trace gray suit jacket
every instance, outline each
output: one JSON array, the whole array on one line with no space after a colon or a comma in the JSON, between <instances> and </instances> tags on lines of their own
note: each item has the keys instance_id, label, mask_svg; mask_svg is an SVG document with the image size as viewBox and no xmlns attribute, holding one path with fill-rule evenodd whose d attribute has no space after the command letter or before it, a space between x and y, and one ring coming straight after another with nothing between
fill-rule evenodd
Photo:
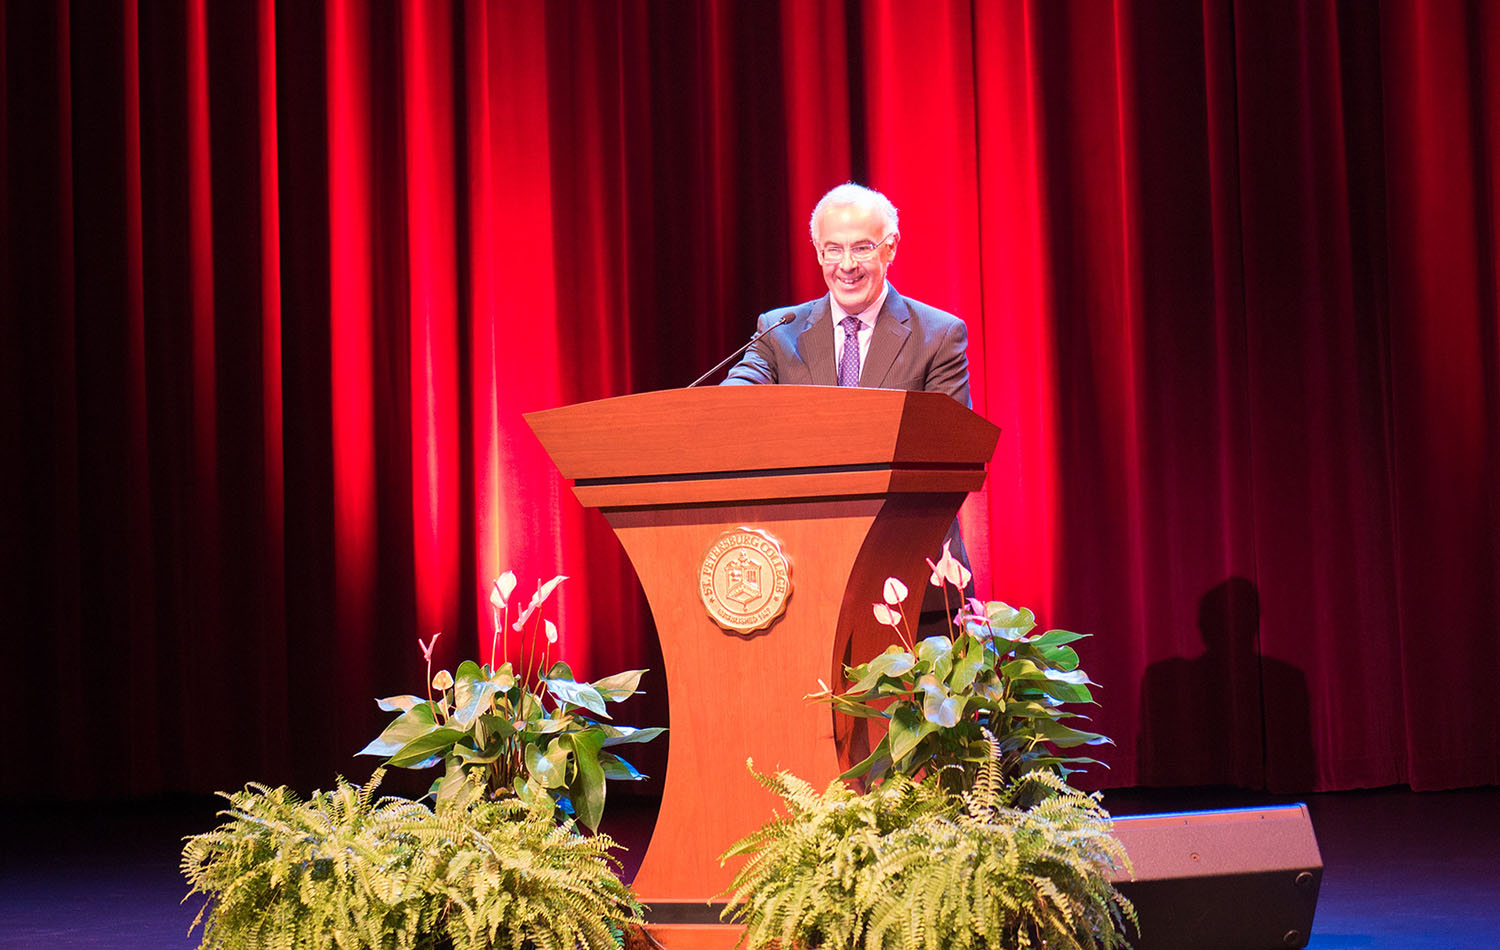
<instances>
[{"instance_id":1,"label":"gray suit jacket","mask_svg":"<svg viewBox=\"0 0 1500 950\"><path fill-rule=\"evenodd\" d=\"M970 409L966 325L957 316L901 296L892 286L875 324L860 378L860 387L943 392ZM759 317L757 331L776 324L790 309L795 319L763 336L728 373L723 385L756 384L837 385L834 332L828 295L792 307L769 311Z\"/></svg>"},{"instance_id":2,"label":"gray suit jacket","mask_svg":"<svg viewBox=\"0 0 1500 950\"><path fill-rule=\"evenodd\" d=\"M945 393L970 409L966 324L954 315L900 295L892 285L873 329L873 334L860 377L860 387ZM790 309L794 320L764 335L729 372L722 385L780 384L836 386L834 335L829 299L827 295L792 307L769 311L758 318L757 333L781 321ZM948 533L951 553L965 565L969 563L956 520ZM925 613L944 610L942 593L929 587L921 607ZM939 552L930 553L935 562Z\"/></svg>"}]
</instances>

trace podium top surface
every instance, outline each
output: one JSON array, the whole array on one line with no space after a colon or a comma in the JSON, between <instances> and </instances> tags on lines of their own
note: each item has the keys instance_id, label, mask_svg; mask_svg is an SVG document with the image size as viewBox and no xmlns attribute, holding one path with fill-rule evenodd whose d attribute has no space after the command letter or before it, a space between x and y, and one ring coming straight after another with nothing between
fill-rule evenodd
<instances>
[{"instance_id":1,"label":"podium top surface","mask_svg":"<svg viewBox=\"0 0 1500 950\"><path fill-rule=\"evenodd\" d=\"M994 453L1000 429L944 394L878 389L777 385L665 390L611 398L526 414L525 418L564 477L581 480L754 471L909 465L983 467Z\"/></svg>"}]
</instances>

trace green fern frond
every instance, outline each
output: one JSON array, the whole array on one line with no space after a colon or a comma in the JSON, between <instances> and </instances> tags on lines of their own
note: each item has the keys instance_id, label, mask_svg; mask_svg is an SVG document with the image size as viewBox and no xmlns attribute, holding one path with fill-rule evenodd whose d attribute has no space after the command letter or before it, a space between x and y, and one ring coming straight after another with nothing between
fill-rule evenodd
<instances>
[{"instance_id":1,"label":"green fern frond","mask_svg":"<svg viewBox=\"0 0 1500 950\"><path fill-rule=\"evenodd\" d=\"M1030 947L1125 950L1127 929L1136 925L1134 911L1109 880L1109 872L1127 860L1096 797L1075 790L1050 770L1032 772L1013 781L1005 781L997 742L986 735L991 754L969 791L956 795L942 788L942 775L930 775L918 783L895 774L864 795L835 783L820 793L786 773L759 777L763 785L781 795L787 812L733 846L725 855L746 857L730 888L725 918L746 924L743 946L856 946L871 950L994 950Z\"/></svg>"},{"instance_id":2,"label":"green fern frond","mask_svg":"<svg viewBox=\"0 0 1500 950\"><path fill-rule=\"evenodd\" d=\"M608 837L583 838L570 826L555 826L550 805L530 807L514 801L477 803L432 811L420 803L377 795L379 772L358 789L340 778L334 788L301 801L287 789L252 785L229 796L221 827L185 840L181 867L193 893L208 896L189 932L202 928L201 948L379 948L383 950L426 950L444 938L456 947L553 946L568 950L615 950L615 932L641 921L642 906L616 876Z\"/></svg>"}]
</instances>

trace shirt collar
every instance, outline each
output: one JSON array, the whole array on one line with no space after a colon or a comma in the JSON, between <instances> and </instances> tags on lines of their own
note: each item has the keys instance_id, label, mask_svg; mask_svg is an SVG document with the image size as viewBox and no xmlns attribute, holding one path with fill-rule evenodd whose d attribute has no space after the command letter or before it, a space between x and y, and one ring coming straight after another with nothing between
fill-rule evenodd
<instances>
[{"instance_id":1,"label":"shirt collar","mask_svg":"<svg viewBox=\"0 0 1500 950\"><path fill-rule=\"evenodd\" d=\"M880 294L865 310L860 313L852 315L859 319L865 328L873 327L878 316L882 309L890 291L890 285L888 279L884 284ZM836 326L844 318L851 315L841 307L830 293L829 297L831 313Z\"/></svg>"}]
</instances>

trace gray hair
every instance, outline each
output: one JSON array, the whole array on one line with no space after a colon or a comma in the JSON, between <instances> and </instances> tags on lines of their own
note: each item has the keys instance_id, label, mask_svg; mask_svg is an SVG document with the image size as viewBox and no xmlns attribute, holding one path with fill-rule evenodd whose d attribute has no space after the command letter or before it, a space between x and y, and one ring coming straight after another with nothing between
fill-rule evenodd
<instances>
[{"instance_id":1,"label":"gray hair","mask_svg":"<svg viewBox=\"0 0 1500 950\"><path fill-rule=\"evenodd\" d=\"M831 189L821 198L815 207L809 220L809 233L814 242L818 240L817 223L820 215L829 208L851 206L869 208L879 211L885 219L891 232L899 231L899 221L897 209L889 199L880 192L852 182L847 182Z\"/></svg>"}]
</instances>

